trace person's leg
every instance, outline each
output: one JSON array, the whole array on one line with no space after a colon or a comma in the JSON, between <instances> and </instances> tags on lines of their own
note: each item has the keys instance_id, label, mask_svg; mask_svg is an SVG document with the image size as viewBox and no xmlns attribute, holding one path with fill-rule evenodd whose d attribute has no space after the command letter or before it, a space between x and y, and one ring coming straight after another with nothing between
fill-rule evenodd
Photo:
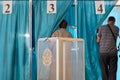
<instances>
[{"instance_id":1,"label":"person's leg","mask_svg":"<svg viewBox=\"0 0 120 80\"><path fill-rule=\"evenodd\" d=\"M102 53L100 55L100 61L102 73L102 80L108 80L108 79L109 74L108 76L109 69L108 71L109 58L108 54L104 53L106 54Z\"/></svg>"},{"instance_id":2,"label":"person's leg","mask_svg":"<svg viewBox=\"0 0 120 80\"><path fill-rule=\"evenodd\" d=\"M110 80L116 80L116 76L117 68L117 59L118 61L117 57L117 53L113 53L111 54L110 55L110 73L109 71L110 76Z\"/></svg>"}]
</instances>

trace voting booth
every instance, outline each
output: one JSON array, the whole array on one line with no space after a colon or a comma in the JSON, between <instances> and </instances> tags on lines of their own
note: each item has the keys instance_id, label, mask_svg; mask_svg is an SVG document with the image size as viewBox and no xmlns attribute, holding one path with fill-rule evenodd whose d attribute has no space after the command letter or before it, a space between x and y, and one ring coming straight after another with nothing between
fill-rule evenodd
<instances>
[{"instance_id":1,"label":"voting booth","mask_svg":"<svg viewBox=\"0 0 120 80\"><path fill-rule=\"evenodd\" d=\"M84 40L82 39L65 38L59 38L55 37L57 38L40 38L38 41L38 46L37 63L37 80L85 80L85 73L84 50Z\"/></svg>"}]
</instances>

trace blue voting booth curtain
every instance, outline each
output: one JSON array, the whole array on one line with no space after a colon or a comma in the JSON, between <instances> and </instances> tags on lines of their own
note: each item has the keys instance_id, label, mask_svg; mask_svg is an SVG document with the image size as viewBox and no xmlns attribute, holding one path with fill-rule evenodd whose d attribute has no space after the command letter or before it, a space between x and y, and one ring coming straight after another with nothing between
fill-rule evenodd
<instances>
[{"instance_id":1,"label":"blue voting booth curtain","mask_svg":"<svg viewBox=\"0 0 120 80\"><path fill-rule=\"evenodd\" d=\"M58 26L62 19L64 18L65 14L72 4L73 2L73 0L68 0L64 1L62 0L58 0L56 6L57 4L57 13L55 14L48 14L47 11L47 1L43 1L35 0L33 2L33 9L32 7L33 11L33 18L32 16L33 20L32 31L33 33L32 34L33 38L32 36L33 42L32 40L33 44L33 47L36 49L33 51L32 58L32 80L36 80L37 78L37 60L36 62L37 58L37 45L38 47L37 43L39 38L41 38L50 37L53 32L60 27Z\"/></svg>"},{"instance_id":2,"label":"blue voting booth curtain","mask_svg":"<svg viewBox=\"0 0 120 80\"><path fill-rule=\"evenodd\" d=\"M47 2L43 0L33 0L32 21L32 45L34 49L32 55L32 80L36 80L37 78L37 51L37 42L39 38L50 37L53 32L57 29L59 28L59 24L64 17L67 21L69 25L68 24L68 29L72 34L75 38L76 37L75 33L77 32L77 37L79 38L83 38L85 41L85 71L86 80L101 80L101 72L99 62L99 54L98 45L96 42L96 34L95 32L97 28L101 25L108 15L114 6L114 2L108 1L107 3L105 0L105 14L103 14L99 15L95 13L95 5L94 1L80 1L78 0L77 9L77 23L76 25L75 13L73 13L73 12L75 8L73 5L73 0L68 0L64 1L60 0L57 1L57 13L55 14L47 14ZM29 70L30 66L29 61L30 48L29 44L30 40L29 29L29 2L27 1L13 1L13 7L12 14L3 14L2 11L2 2L0 2L0 62L1 60L0 69L0 79L3 80L29 80ZM77 31L74 30L76 27Z\"/></svg>"},{"instance_id":3,"label":"blue voting booth curtain","mask_svg":"<svg viewBox=\"0 0 120 80\"><path fill-rule=\"evenodd\" d=\"M103 21L107 18L108 14L110 13L114 6L115 2L107 1L105 1L105 14L96 14L95 9L95 2L93 1L78 1L78 21L77 32L78 38L83 38L85 42L85 75L86 80L102 80L101 71L99 61L99 47L96 41L96 37L97 37L96 33L96 29L101 25L102 25Z\"/></svg>"},{"instance_id":4,"label":"blue voting booth curtain","mask_svg":"<svg viewBox=\"0 0 120 80\"><path fill-rule=\"evenodd\" d=\"M37 51L37 44L38 38L50 37L53 32L57 29L58 29L58 25L63 18L66 19L69 25L67 26L71 28L68 28L68 29L72 34L75 38L76 36L76 35L73 35L76 33L73 29L77 27L77 35L78 38L83 38L85 41L85 76L86 80L101 80L101 71L99 61L99 47L97 43L96 42L96 32L97 28L101 25L113 8L115 3L116 2L106 1L105 2L105 14L96 14L95 9L95 2L93 1L78 1L77 8L77 19L77 21L75 16L76 14L76 13L72 12L75 11L75 5L73 5L73 1L57 1L57 13L55 14L47 14L46 11L46 1L33 1L33 37L33 47L36 49L33 51L32 60L32 80L36 80L37 76L37 69L36 65L37 65L36 61ZM75 19L77 22L77 25L75 21ZM71 27L72 26L74 27Z\"/></svg>"},{"instance_id":5,"label":"blue voting booth curtain","mask_svg":"<svg viewBox=\"0 0 120 80\"><path fill-rule=\"evenodd\" d=\"M3 9L2 4L2 0L0 3L0 80L29 80L29 57L29 32L28 34L29 28L29 2L27 1L13 1L12 6L12 14L3 14L2 11Z\"/></svg>"}]
</instances>

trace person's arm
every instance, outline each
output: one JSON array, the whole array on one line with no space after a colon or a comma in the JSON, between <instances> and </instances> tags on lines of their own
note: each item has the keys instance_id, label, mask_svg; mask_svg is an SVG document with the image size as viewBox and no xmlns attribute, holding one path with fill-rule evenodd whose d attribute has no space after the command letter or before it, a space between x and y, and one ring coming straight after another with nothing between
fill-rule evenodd
<instances>
[{"instance_id":1,"label":"person's arm","mask_svg":"<svg viewBox=\"0 0 120 80\"><path fill-rule=\"evenodd\" d=\"M100 39L101 39L98 35L97 40L97 42L100 43Z\"/></svg>"},{"instance_id":2,"label":"person's arm","mask_svg":"<svg viewBox=\"0 0 120 80\"><path fill-rule=\"evenodd\" d=\"M71 38L72 38L72 33L71 35L70 31L68 37Z\"/></svg>"},{"instance_id":3,"label":"person's arm","mask_svg":"<svg viewBox=\"0 0 120 80\"><path fill-rule=\"evenodd\" d=\"M101 27L98 32L97 38L97 42L100 43L101 37Z\"/></svg>"}]
</instances>

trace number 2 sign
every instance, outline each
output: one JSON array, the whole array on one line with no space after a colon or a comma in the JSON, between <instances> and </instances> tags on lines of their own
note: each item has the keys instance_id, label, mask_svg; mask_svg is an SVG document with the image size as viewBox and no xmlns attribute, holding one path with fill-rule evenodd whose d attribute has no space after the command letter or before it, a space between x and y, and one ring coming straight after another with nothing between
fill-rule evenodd
<instances>
[{"instance_id":1,"label":"number 2 sign","mask_svg":"<svg viewBox=\"0 0 120 80\"><path fill-rule=\"evenodd\" d=\"M11 14L12 12L12 1L3 1L3 14Z\"/></svg>"},{"instance_id":2,"label":"number 2 sign","mask_svg":"<svg viewBox=\"0 0 120 80\"><path fill-rule=\"evenodd\" d=\"M105 12L105 10L104 1L95 1L96 13L97 14L104 14Z\"/></svg>"},{"instance_id":3,"label":"number 2 sign","mask_svg":"<svg viewBox=\"0 0 120 80\"><path fill-rule=\"evenodd\" d=\"M56 1L47 1L47 13L51 14L52 13L56 13Z\"/></svg>"}]
</instances>

